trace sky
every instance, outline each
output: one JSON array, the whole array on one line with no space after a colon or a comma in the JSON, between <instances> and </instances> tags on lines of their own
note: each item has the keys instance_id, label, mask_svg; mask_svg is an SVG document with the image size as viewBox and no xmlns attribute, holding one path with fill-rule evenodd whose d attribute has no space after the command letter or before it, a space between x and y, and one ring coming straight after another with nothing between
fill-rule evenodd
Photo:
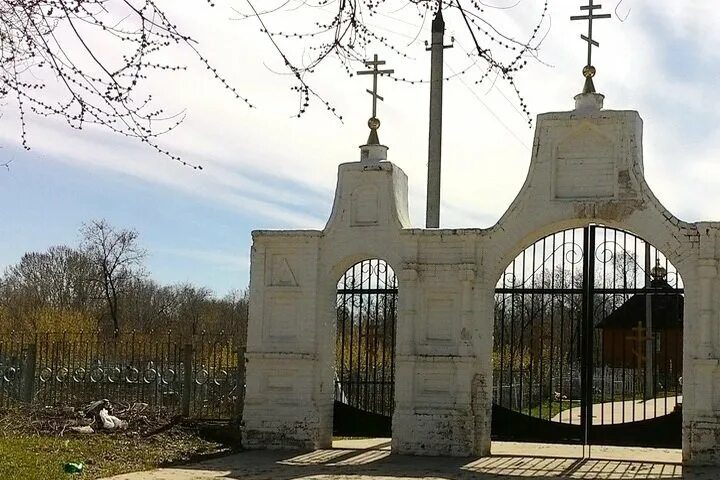
<instances>
[{"instance_id":1,"label":"sky","mask_svg":"<svg viewBox=\"0 0 720 480\"><path fill-rule=\"evenodd\" d=\"M30 152L21 149L18 118L11 98L0 104L0 163L11 160L9 169L0 172L0 270L17 262L25 251L42 251L55 244L77 244L79 226L93 219L104 218L118 228L135 228L147 253L146 267L153 278L164 284L186 282L209 287L218 295L247 287L252 229L322 229L330 213L339 164L359 160L358 146L367 139L367 119L370 115L369 77L347 76L339 64L331 60L321 66L308 81L344 116L341 123L316 101L302 118L294 118L297 103L281 61L253 19L240 20L232 7L242 9L244 2L219 0L212 9L203 2L187 2L160 1L174 22L198 41L197 47L257 109L234 100L188 52L172 51L170 60L188 64L187 71L153 76L145 86L158 104L187 115L183 124L159 140L163 146L204 167L201 172L185 168L138 143L101 130L74 131L56 120L28 117ZM720 11L707 1L665 2L634 0L607 0L603 9L614 17L595 24L594 35L601 45L593 54L596 90L605 95L605 109L638 110L644 121L644 164L647 181L665 207L685 221L720 220L720 48ZM501 217L526 178L533 136L509 86L500 80L474 84L482 71L474 69L445 83L441 228L489 228ZM545 39L537 56L515 79L532 116L545 112L572 110L574 96L582 89L586 47L580 36L587 24L568 21L586 1L550 0L548 19L541 27ZM380 140L389 147L389 159L408 173L411 220L416 227L424 226L429 86L380 79ZM404 46L405 58L374 44L366 54L379 53L400 78L428 78L430 56L424 51L430 25L411 12L402 10L368 21L396 43ZM488 19L517 39L526 37L543 8L539 0L495 0L489 5L513 9L486 8ZM454 47L445 51L446 76L467 68L471 41L460 16L452 12L445 14L447 37L455 36ZM314 21L313 13L294 13L267 18L268 27L277 30ZM300 52L307 46L297 39L286 48Z\"/></svg>"}]
</instances>

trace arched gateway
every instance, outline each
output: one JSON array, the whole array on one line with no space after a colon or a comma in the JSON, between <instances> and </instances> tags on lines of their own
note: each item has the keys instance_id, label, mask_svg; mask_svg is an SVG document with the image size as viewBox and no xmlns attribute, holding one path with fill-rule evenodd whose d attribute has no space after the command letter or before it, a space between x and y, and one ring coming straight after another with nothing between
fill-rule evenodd
<instances>
[{"instance_id":1,"label":"arched gateway","mask_svg":"<svg viewBox=\"0 0 720 480\"><path fill-rule=\"evenodd\" d=\"M684 292L682 279L670 261L651 244L628 232L595 224L567 230L544 237L521 252L504 271L496 286L493 356L493 438L503 440L667 447L681 448L682 362Z\"/></svg>"},{"instance_id":2,"label":"arched gateway","mask_svg":"<svg viewBox=\"0 0 720 480\"><path fill-rule=\"evenodd\" d=\"M538 118L528 176L520 192L498 223L490 229L413 229L407 211L407 177L397 166L385 160L387 148L375 143L361 147L361 161L341 164L332 213L323 231L253 231L245 404L243 415L244 445L249 448L309 448L331 446L336 399L351 398L372 371L364 366L348 376L336 356L346 348L338 344L338 281L349 268L363 260L380 257L392 265L398 280L393 359L392 449L400 453L465 456L489 454L492 437L531 432L527 439L544 440L552 429L557 441L678 445L679 430L685 463L720 463L720 302L718 222L685 223L674 216L655 198L643 176L642 121L636 111L604 110L602 94L578 94L574 111L541 114ZM364 342L376 338L365 331Z\"/></svg>"},{"instance_id":3,"label":"arched gateway","mask_svg":"<svg viewBox=\"0 0 720 480\"><path fill-rule=\"evenodd\" d=\"M391 418L394 407L395 328L396 321L398 288L396 276L391 266L381 259L367 259L357 263L345 272L337 284L337 317L335 347L335 396L333 420L333 434L343 436L376 437L391 437Z\"/></svg>"}]
</instances>

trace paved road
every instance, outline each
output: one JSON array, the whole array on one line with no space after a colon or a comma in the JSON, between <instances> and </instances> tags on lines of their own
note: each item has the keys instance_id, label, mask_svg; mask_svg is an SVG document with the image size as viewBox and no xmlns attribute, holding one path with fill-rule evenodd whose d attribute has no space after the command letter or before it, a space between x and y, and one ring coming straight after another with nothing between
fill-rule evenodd
<instances>
[{"instance_id":1,"label":"paved road","mask_svg":"<svg viewBox=\"0 0 720 480\"><path fill-rule=\"evenodd\" d=\"M419 457L390 455L388 438L371 441L352 441L336 442L333 449L302 453L271 451L252 451L184 467L156 470L112 477L112 480L212 480L223 479L266 480L451 480L517 478L553 479L559 478L596 479L670 479L715 480L720 478L720 469L683 469L680 464L680 451L674 450L604 447L593 447L590 459L582 459L582 447L498 442L494 444L492 456L478 459L437 457Z\"/></svg>"}]
</instances>

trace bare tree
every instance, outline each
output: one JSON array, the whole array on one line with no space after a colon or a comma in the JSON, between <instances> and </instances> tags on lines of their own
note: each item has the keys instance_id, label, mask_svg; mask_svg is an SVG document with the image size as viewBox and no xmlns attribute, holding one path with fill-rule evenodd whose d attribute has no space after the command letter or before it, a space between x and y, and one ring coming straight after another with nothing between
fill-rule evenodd
<instances>
[{"instance_id":1,"label":"bare tree","mask_svg":"<svg viewBox=\"0 0 720 480\"><path fill-rule=\"evenodd\" d=\"M158 135L173 129L182 121L183 114L170 113L153 104L152 96L141 92L141 85L153 70L185 70L185 66L170 62L163 52L174 46L180 46L190 50L197 58L234 97L250 105L218 72L199 51L194 40L180 31L163 10L152 0L0 0L0 98L14 98L20 119L22 146L29 150L27 118L29 114L62 118L71 128L80 129L89 124L99 125L119 134L137 139L182 164L196 168L201 166L186 162L157 143Z\"/></svg>"},{"instance_id":2,"label":"bare tree","mask_svg":"<svg viewBox=\"0 0 720 480\"><path fill-rule=\"evenodd\" d=\"M203 319L204 308L211 297L212 291L204 287L197 287L187 283L176 286L176 298L178 313L178 319L180 322L179 329L184 332L190 335L194 335L204 330Z\"/></svg>"},{"instance_id":3,"label":"bare tree","mask_svg":"<svg viewBox=\"0 0 720 480\"><path fill-rule=\"evenodd\" d=\"M216 325L214 327L214 331L222 331L237 337L242 345L246 346L247 335L249 292L248 290L232 290L221 299L213 301L212 316L215 320Z\"/></svg>"},{"instance_id":4,"label":"bare tree","mask_svg":"<svg viewBox=\"0 0 720 480\"><path fill-rule=\"evenodd\" d=\"M150 278L134 278L125 289L119 300L121 304L120 310L123 321L123 327L126 331L130 329L139 331L166 330L172 327L176 302L174 288L169 286L162 286Z\"/></svg>"},{"instance_id":5,"label":"bare tree","mask_svg":"<svg viewBox=\"0 0 720 480\"><path fill-rule=\"evenodd\" d=\"M542 28L548 17L548 0L537 2L540 10L537 21L530 31L521 38L515 38L504 30L489 13L493 10L507 10L518 6L520 2L507 6L492 6L480 0L359 0L279 0L263 3L246 0L247 7L236 10L241 19L255 19L279 56L284 67L297 81L294 89L298 94L298 117L305 113L313 98L318 99L331 112L342 119L332 106L310 83L310 76L329 59L338 60L349 76L368 58L369 47L383 47L403 61L413 56L409 47L415 39L426 33L421 30L438 9L442 9L446 19L451 17L459 35L463 35L469 47L464 53L468 60L452 76L466 75L477 85L485 82L492 83L499 79L505 82L513 89L520 107L531 125L528 107L515 81L515 74L526 66L528 58L536 58L547 29ZM376 23L383 19L393 19L416 29L409 44L406 34L391 31ZM428 82L429 78L410 78L400 75L392 77L397 81L414 84ZM273 20L284 16L283 28L274 27ZM304 48L297 49L297 42L302 42ZM412 27L416 22L419 27Z\"/></svg>"},{"instance_id":6,"label":"bare tree","mask_svg":"<svg viewBox=\"0 0 720 480\"><path fill-rule=\"evenodd\" d=\"M234 290L221 298L216 297L210 289L186 283L164 286L146 276L143 267L144 252L138 245L138 234L134 230L116 229L103 219L83 224L81 248L66 246L53 246L42 252L28 252L15 264L8 266L0 276L0 332L15 330L24 332L71 331L89 331L103 326L112 328L117 336L120 331L156 332L175 333L187 336L202 334L231 336L241 345L245 344L248 313L248 290Z\"/></svg>"},{"instance_id":7,"label":"bare tree","mask_svg":"<svg viewBox=\"0 0 720 480\"><path fill-rule=\"evenodd\" d=\"M107 307L107 314L112 322L113 331L116 336L120 334L119 306L121 295L132 285L133 281L143 275L142 261L147 253L138 244L138 232L130 229L117 229L110 225L105 219L88 222L81 227L82 242L80 247L90 260L93 270L92 280L102 293L102 297Z\"/></svg>"},{"instance_id":8,"label":"bare tree","mask_svg":"<svg viewBox=\"0 0 720 480\"><path fill-rule=\"evenodd\" d=\"M201 54L197 42L179 28L155 0L0 0L0 99L11 100L18 112L23 147L29 149L28 131L30 116L57 117L76 130L95 125L138 140L170 158L190 167L201 169L200 165L187 161L160 145L158 136L177 127L183 120L183 112L167 112L163 106L155 103L151 94L143 93L143 85L154 71L185 71L186 66L173 61L169 51L177 47L190 51L229 94L249 106L254 106ZM427 17L440 7L455 18L455 24L468 40L467 64L460 67L456 75L467 75L477 84L502 80L514 88L520 106L530 120L527 107L513 76L526 65L527 59L537 57L548 7L545 0L535 27L520 39L503 32L489 13L495 9L512 7L493 7L477 0L270 0L261 2L229 0L242 18L256 20L281 62L284 70L292 76L298 96L298 117L305 113L313 99L318 99L333 116L343 118L310 82L310 77L327 60L336 59L351 77L355 66L365 59L370 47L384 47L404 60L412 56L406 39L390 35L373 21L379 17L393 17L401 22L427 24ZM282 22L291 29L275 28L274 17L284 14L290 19ZM412 83L424 82L428 79L413 79L398 75L394 80ZM216 4L207 0L208 9Z\"/></svg>"},{"instance_id":9,"label":"bare tree","mask_svg":"<svg viewBox=\"0 0 720 480\"><path fill-rule=\"evenodd\" d=\"M35 330L52 325L60 329L70 326L78 328L91 328L97 313L97 293L89 280L90 272L90 263L84 254L77 249L66 246L54 246L43 252L29 252L23 255L17 264L9 266L0 279L0 329L13 329L22 330L28 328Z\"/></svg>"},{"instance_id":10,"label":"bare tree","mask_svg":"<svg viewBox=\"0 0 720 480\"><path fill-rule=\"evenodd\" d=\"M5 277L5 284L14 289L24 291L26 296L33 298L38 302L48 306L62 309L67 308L78 308L86 306L93 295L87 279L90 266L87 258L78 250L65 246L52 246L45 252L31 252L24 254L19 263L8 268Z\"/></svg>"}]
</instances>

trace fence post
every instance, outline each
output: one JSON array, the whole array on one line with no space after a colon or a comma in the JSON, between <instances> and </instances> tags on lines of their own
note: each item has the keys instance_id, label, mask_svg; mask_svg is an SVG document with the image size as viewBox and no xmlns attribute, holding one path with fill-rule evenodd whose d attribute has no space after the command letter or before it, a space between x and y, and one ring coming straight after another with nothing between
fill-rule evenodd
<instances>
[{"instance_id":1,"label":"fence post","mask_svg":"<svg viewBox=\"0 0 720 480\"><path fill-rule=\"evenodd\" d=\"M36 344L31 344L27 346L22 373L21 383L23 387L22 396L23 400L28 403L32 402L34 394L34 383L36 368L36 359L37 349Z\"/></svg>"},{"instance_id":2,"label":"fence post","mask_svg":"<svg viewBox=\"0 0 720 480\"><path fill-rule=\"evenodd\" d=\"M188 417L190 416L191 393L193 377L192 373L193 349L192 344L186 344L184 347L183 357L184 369L184 383L182 403L182 412L183 416Z\"/></svg>"}]
</instances>

